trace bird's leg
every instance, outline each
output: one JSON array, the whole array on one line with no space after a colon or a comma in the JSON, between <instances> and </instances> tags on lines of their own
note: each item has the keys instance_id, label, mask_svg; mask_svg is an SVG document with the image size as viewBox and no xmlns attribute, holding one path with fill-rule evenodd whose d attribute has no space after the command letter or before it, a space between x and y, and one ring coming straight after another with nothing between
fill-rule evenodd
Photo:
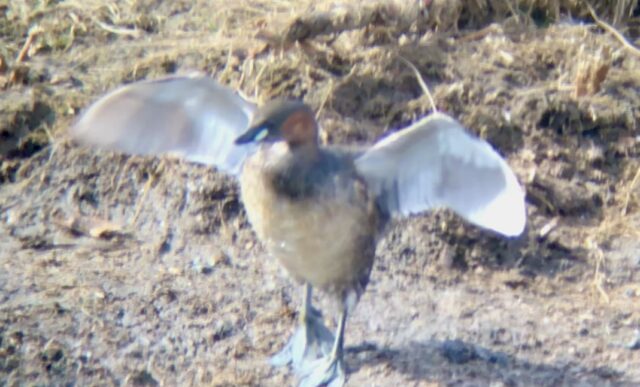
<instances>
[{"instance_id":1,"label":"bird's leg","mask_svg":"<svg viewBox=\"0 0 640 387\"><path fill-rule=\"evenodd\" d=\"M291 364L294 370L302 369L304 365L326 355L332 350L331 346L334 341L333 335L324 325L321 313L312 306L312 287L306 283L305 288L303 306L300 315L300 325L285 347L279 352L271 358L271 364L275 366L282 366Z\"/></svg>"},{"instance_id":2,"label":"bird's leg","mask_svg":"<svg viewBox=\"0 0 640 387\"><path fill-rule=\"evenodd\" d=\"M324 357L306 364L301 373L303 376L299 387L314 387L318 386L341 387L345 384L344 355L343 345L344 343L344 332L348 313L346 307L343 307L338 324L334 343L331 352Z\"/></svg>"}]
</instances>

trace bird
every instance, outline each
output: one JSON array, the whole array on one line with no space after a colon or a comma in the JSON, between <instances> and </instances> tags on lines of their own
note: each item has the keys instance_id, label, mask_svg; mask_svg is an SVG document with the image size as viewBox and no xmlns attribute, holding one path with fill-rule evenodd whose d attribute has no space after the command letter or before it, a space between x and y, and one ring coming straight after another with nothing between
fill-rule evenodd
<instances>
[{"instance_id":1,"label":"bird","mask_svg":"<svg viewBox=\"0 0 640 387\"><path fill-rule=\"evenodd\" d=\"M250 224L269 254L277 260L303 289L304 295L299 315L299 325L285 346L270 359L273 366L290 366L298 376L301 386L342 386L346 380L344 345L346 322L366 288L374 262L376 243L383 235L386 227L393 219L442 207L449 208L469 222L507 237L517 237L526 226L525 194L511 168L490 144L467 131L458 121L444 113L434 112L366 147L354 148L323 145L319 139L320 126L311 107L300 100L275 99L258 106L231 89L206 76L171 76L165 78L128 84L104 96L88 107L70 128L71 137L82 144L126 153L144 155L173 154L189 161L210 165L239 179L241 196ZM328 328L320 310L312 305L313 289L320 290L337 304L334 333Z\"/></svg>"}]
</instances>

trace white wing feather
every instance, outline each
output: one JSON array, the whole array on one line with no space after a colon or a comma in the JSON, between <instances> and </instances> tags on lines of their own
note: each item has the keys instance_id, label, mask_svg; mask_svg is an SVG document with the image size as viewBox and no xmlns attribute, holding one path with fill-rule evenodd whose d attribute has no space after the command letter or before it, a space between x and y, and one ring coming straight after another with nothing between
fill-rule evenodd
<instances>
[{"instance_id":1,"label":"white wing feather","mask_svg":"<svg viewBox=\"0 0 640 387\"><path fill-rule=\"evenodd\" d=\"M510 167L488 143L469 134L457 121L441 113L435 113L417 122L408 128L387 137L376 144L355 161L357 169L380 198L389 213L406 215L438 207L448 207L470 222L509 236L522 234L526 220L524 193Z\"/></svg>"},{"instance_id":2,"label":"white wing feather","mask_svg":"<svg viewBox=\"0 0 640 387\"><path fill-rule=\"evenodd\" d=\"M139 82L124 86L106 95L89 107L71 129L71 136L83 143L132 154L154 154L171 153L188 160L215 166L224 171L235 174L239 173L243 161L256 148L251 146L235 146L234 139L247 129L256 107L231 90L206 77L171 77L159 80Z\"/></svg>"}]
</instances>

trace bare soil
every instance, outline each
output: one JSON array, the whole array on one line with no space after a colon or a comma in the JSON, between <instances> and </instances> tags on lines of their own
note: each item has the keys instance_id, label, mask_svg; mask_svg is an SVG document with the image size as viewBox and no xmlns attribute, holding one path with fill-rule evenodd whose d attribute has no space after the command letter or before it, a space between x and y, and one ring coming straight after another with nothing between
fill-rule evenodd
<instances>
[{"instance_id":1,"label":"bare soil","mask_svg":"<svg viewBox=\"0 0 640 387\"><path fill-rule=\"evenodd\" d=\"M508 159L527 191L528 228L522 237L509 241L464 223L445 210L397 221L379 244L371 284L347 326L348 386L535 385L640 385L640 132L640 58L612 35L591 23L586 10L530 8L474 11L471 1L433 2L428 16L411 2L377 2L195 1L12 1L0 4L0 321L0 385L290 385L296 382L288 370L271 368L266 360L284 344L293 329L301 293L256 241L246 219L235 180L210 168L168 158L132 157L84 148L69 141L65 132L84 105L125 82L199 70L261 102L276 97L302 98L317 110L327 143L370 143L428 113L431 106L401 56L416 64L433 93L438 107L490 142ZM637 17L598 8L633 43Z\"/></svg>"}]
</instances>

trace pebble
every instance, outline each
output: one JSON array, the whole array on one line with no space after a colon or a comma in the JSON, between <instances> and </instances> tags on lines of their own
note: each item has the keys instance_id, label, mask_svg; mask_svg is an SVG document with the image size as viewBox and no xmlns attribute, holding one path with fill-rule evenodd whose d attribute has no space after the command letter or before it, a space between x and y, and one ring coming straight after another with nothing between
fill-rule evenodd
<instances>
[{"instance_id":1,"label":"pebble","mask_svg":"<svg viewBox=\"0 0 640 387\"><path fill-rule=\"evenodd\" d=\"M640 330L636 330L635 333L635 337L627 346L628 349L633 350L640 350Z\"/></svg>"}]
</instances>

